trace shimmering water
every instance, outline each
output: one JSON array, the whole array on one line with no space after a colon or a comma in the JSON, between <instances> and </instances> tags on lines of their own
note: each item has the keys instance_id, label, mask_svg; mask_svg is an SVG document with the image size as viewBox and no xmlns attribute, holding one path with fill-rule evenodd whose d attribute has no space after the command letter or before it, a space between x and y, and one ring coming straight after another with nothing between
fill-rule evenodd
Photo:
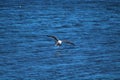
<instances>
[{"instance_id":1,"label":"shimmering water","mask_svg":"<svg viewBox=\"0 0 120 80\"><path fill-rule=\"evenodd\" d=\"M120 0L63 0L65 1L59 0L1 0L0 3L0 80L120 80ZM72 46L65 44L59 47L54 46L54 41L46 36L44 35L54 35L62 39L66 39L74 42L77 46Z\"/></svg>"}]
</instances>

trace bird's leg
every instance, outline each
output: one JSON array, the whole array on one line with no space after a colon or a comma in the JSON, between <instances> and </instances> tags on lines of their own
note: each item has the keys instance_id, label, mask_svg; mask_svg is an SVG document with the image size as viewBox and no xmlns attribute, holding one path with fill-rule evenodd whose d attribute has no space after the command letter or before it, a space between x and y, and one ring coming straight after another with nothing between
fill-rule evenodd
<instances>
[{"instance_id":1,"label":"bird's leg","mask_svg":"<svg viewBox=\"0 0 120 80\"><path fill-rule=\"evenodd\" d=\"M56 41L55 46L58 46L58 42L57 43Z\"/></svg>"}]
</instances>

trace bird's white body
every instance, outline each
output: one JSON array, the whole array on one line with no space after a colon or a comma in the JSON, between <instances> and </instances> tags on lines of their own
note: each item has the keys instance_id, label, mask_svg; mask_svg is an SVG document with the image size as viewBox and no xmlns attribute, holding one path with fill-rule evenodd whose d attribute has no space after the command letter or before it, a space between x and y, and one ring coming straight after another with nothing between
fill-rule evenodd
<instances>
[{"instance_id":1,"label":"bird's white body","mask_svg":"<svg viewBox=\"0 0 120 80\"><path fill-rule=\"evenodd\" d=\"M55 45L58 46L60 46L62 43L62 41L60 40L58 40Z\"/></svg>"},{"instance_id":2,"label":"bird's white body","mask_svg":"<svg viewBox=\"0 0 120 80\"><path fill-rule=\"evenodd\" d=\"M59 42L57 43L62 44L62 41L60 40L57 41Z\"/></svg>"}]
</instances>

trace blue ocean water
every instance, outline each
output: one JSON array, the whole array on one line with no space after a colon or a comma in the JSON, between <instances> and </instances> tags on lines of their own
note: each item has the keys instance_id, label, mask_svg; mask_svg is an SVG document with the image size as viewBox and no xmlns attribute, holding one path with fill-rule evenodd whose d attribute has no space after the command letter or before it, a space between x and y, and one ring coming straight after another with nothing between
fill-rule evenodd
<instances>
[{"instance_id":1,"label":"blue ocean water","mask_svg":"<svg viewBox=\"0 0 120 80\"><path fill-rule=\"evenodd\" d=\"M0 80L120 80L120 0L1 0L0 3ZM61 39L66 39L74 42L75 46L64 44L59 47L54 46L54 40L44 35L54 35Z\"/></svg>"}]
</instances>

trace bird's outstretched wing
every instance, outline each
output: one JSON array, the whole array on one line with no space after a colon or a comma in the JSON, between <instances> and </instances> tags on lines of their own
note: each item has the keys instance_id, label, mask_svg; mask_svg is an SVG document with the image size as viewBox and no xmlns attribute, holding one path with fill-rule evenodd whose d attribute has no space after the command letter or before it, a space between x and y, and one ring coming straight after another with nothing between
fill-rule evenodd
<instances>
[{"instance_id":1,"label":"bird's outstretched wing","mask_svg":"<svg viewBox=\"0 0 120 80\"><path fill-rule=\"evenodd\" d=\"M65 40L62 41L64 42L75 46L75 44L69 41Z\"/></svg>"},{"instance_id":2,"label":"bird's outstretched wing","mask_svg":"<svg viewBox=\"0 0 120 80\"><path fill-rule=\"evenodd\" d=\"M52 38L56 40L54 41L58 41L57 37L51 35L47 35L47 36Z\"/></svg>"}]
</instances>

